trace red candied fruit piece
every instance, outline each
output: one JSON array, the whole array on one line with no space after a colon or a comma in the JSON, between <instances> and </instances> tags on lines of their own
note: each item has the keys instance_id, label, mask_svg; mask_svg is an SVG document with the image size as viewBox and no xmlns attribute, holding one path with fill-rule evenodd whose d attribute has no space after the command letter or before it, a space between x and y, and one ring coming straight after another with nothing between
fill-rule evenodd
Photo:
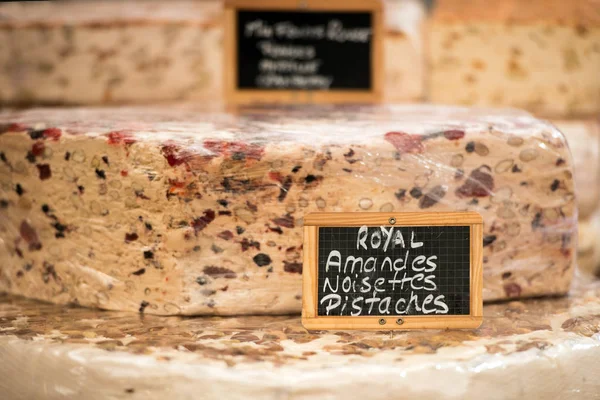
<instances>
[{"instance_id":1,"label":"red candied fruit piece","mask_svg":"<svg viewBox=\"0 0 600 400\"><path fill-rule=\"evenodd\" d=\"M108 138L108 143L112 145L130 145L136 142L136 141L129 132L125 131L114 131L107 134Z\"/></svg>"},{"instance_id":2,"label":"red candied fruit piece","mask_svg":"<svg viewBox=\"0 0 600 400\"><path fill-rule=\"evenodd\" d=\"M208 209L204 211L202 216L194 219L191 224L196 234L203 229L215 219L215 214L214 210Z\"/></svg>"},{"instance_id":3,"label":"red candied fruit piece","mask_svg":"<svg viewBox=\"0 0 600 400\"><path fill-rule=\"evenodd\" d=\"M465 136L465 132L461 130L448 130L443 132L445 138L449 140L457 140L461 139Z\"/></svg>"},{"instance_id":4,"label":"red candied fruit piece","mask_svg":"<svg viewBox=\"0 0 600 400\"><path fill-rule=\"evenodd\" d=\"M181 165L185 163L190 156L189 152L182 151L178 146L171 144L163 145L162 150L163 155L167 160L168 164L172 167Z\"/></svg>"},{"instance_id":5,"label":"red candied fruit piece","mask_svg":"<svg viewBox=\"0 0 600 400\"><path fill-rule=\"evenodd\" d=\"M256 144L250 144L242 142L233 142L213 140L206 140L204 143L204 147L209 150L225 157L231 157L237 154L242 155L247 159L260 160L264 153L264 148Z\"/></svg>"},{"instance_id":6,"label":"red candied fruit piece","mask_svg":"<svg viewBox=\"0 0 600 400\"><path fill-rule=\"evenodd\" d=\"M53 140L58 141L62 134L61 130L57 128L47 128L49 129L45 129L42 133L44 138Z\"/></svg>"},{"instance_id":7,"label":"red candied fruit piece","mask_svg":"<svg viewBox=\"0 0 600 400\"><path fill-rule=\"evenodd\" d=\"M392 144L400 153L421 153L424 151L424 147L422 143L422 139L420 135L415 135L409 134L402 132L389 132L385 134L385 140Z\"/></svg>"},{"instance_id":8,"label":"red candied fruit piece","mask_svg":"<svg viewBox=\"0 0 600 400\"><path fill-rule=\"evenodd\" d=\"M3 133L6 132L16 132L25 131L29 128L24 124L18 123L12 123L8 125L3 129Z\"/></svg>"},{"instance_id":9,"label":"red candied fruit piece","mask_svg":"<svg viewBox=\"0 0 600 400\"><path fill-rule=\"evenodd\" d=\"M41 142L37 142L32 145L31 153L35 156L40 156L43 154L45 147L45 146L44 142L39 141Z\"/></svg>"},{"instance_id":10,"label":"red candied fruit piece","mask_svg":"<svg viewBox=\"0 0 600 400\"><path fill-rule=\"evenodd\" d=\"M51 178L52 174L51 173L51 169L49 164L37 164L36 166L39 172L39 179L42 180L46 180L50 178Z\"/></svg>"},{"instance_id":11,"label":"red candied fruit piece","mask_svg":"<svg viewBox=\"0 0 600 400\"><path fill-rule=\"evenodd\" d=\"M280 172L278 172L270 171L268 174L269 179L280 182L284 181L283 180L283 178Z\"/></svg>"},{"instance_id":12,"label":"red candied fruit piece","mask_svg":"<svg viewBox=\"0 0 600 400\"><path fill-rule=\"evenodd\" d=\"M121 170L120 174L121 174L122 177L127 177L128 175L128 171L126 170Z\"/></svg>"}]
</instances>

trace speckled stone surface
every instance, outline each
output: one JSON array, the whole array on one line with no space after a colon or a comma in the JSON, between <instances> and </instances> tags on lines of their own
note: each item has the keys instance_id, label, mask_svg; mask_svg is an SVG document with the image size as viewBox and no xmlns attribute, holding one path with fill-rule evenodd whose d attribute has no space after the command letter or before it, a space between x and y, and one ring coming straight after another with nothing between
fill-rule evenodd
<instances>
[{"instance_id":1,"label":"speckled stone surface","mask_svg":"<svg viewBox=\"0 0 600 400\"><path fill-rule=\"evenodd\" d=\"M307 331L302 327L298 316L210 318L165 317L84 309L47 304L4 295L0 301L0 391L13 398L221 398L321 399L336 398L494 398L597 398L600 391L600 283L578 279L569 297L485 305L483 326L475 331L432 331L410 332Z\"/></svg>"}]
</instances>

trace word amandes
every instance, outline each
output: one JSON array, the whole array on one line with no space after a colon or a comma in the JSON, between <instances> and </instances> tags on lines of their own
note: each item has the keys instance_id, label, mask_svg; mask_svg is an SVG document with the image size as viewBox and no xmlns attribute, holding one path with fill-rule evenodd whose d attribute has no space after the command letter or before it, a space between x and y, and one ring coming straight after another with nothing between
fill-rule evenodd
<instances>
[{"instance_id":1,"label":"word amandes","mask_svg":"<svg viewBox=\"0 0 600 400\"><path fill-rule=\"evenodd\" d=\"M423 242L417 240L415 233L412 229L409 236L405 238L400 229L392 227L370 228L363 226L358 229L356 240L356 251L378 250L379 256L362 256L348 255L343 257L341 251L333 249L329 252L325 266L326 275L321 287L323 295L320 301L321 306L325 306L326 315L347 315L356 316L360 315L413 314L447 314L449 310L443 294L439 294L435 273L438 261L437 255L413 254L423 252L414 250L424 246ZM401 256L386 254L397 253L401 248Z\"/></svg>"}]
</instances>

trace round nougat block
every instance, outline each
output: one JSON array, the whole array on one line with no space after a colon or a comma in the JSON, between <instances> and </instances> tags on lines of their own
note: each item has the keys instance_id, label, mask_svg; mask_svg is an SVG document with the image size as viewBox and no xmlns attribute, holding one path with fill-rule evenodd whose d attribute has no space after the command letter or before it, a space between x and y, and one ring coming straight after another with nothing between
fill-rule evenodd
<instances>
[{"instance_id":1,"label":"round nougat block","mask_svg":"<svg viewBox=\"0 0 600 400\"><path fill-rule=\"evenodd\" d=\"M475 330L393 332L329 331L307 331L300 325L300 316L227 317L181 318L72 308L5 296L0 298L0 383L5 398L86 399L125 398L156 399L172 398L227 399L346 399L353 398L386 399L394 398L445 399L469 399L543 398L548 400L571 398L590 399L597 395L600 370L600 283L578 281L569 297L529 300L484 306L484 325Z\"/></svg>"}]
</instances>

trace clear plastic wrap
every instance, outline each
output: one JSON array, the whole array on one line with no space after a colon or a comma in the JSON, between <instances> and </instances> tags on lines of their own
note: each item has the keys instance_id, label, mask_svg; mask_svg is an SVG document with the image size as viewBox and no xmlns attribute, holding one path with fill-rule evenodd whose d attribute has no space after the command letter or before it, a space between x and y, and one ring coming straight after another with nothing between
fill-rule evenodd
<instances>
[{"instance_id":1,"label":"clear plastic wrap","mask_svg":"<svg viewBox=\"0 0 600 400\"><path fill-rule=\"evenodd\" d=\"M484 306L484 324L477 330L392 332L328 331L307 331L301 326L299 317L178 318L147 315L142 318L131 313L109 312L37 303L20 298L0 297L0 387L5 398L91 399L121 398L282 399L379 399L400 398L477 400L482 399L530 398L550 400L572 398L590 399L597 397L600 349L600 284L578 282L570 297L520 301Z\"/></svg>"},{"instance_id":2,"label":"clear plastic wrap","mask_svg":"<svg viewBox=\"0 0 600 400\"><path fill-rule=\"evenodd\" d=\"M271 314L301 311L302 215L316 211L423 211L474 210L484 217L484 300L492 300L567 293L574 267L577 241L577 213L571 156L563 135L551 125L521 112L426 106L314 107L249 108L228 112L180 106L107 109L40 109L0 113L2 161L0 165L0 240L0 290L60 303L72 302L88 306L164 314Z\"/></svg>"},{"instance_id":3,"label":"clear plastic wrap","mask_svg":"<svg viewBox=\"0 0 600 400\"><path fill-rule=\"evenodd\" d=\"M591 118L586 120L553 120L552 122L566 137L574 162L575 184L577 195L577 200L580 220L588 220L600 207L600 119L595 119Z\"/></svg>"},{"instance_id":4,"label":"clear plastic wrap","mask_svg":"<svg viewBox=\"0 0 600 400\"><path fill-rule=\"evenodd\" d=\"M146 0L132 2L96 0L83 2L23 2L0 5L0 43L10 44L0 47L0 69L7 72L0 75L0 104L78 104L145 103L170 100L193 101L211 99L221 96L223 37L222 0L199 1L181 0L165 2ZM420 100L424 97L424 58L422 42L422 31L425 15L423 5L417 0L390 0L385 3L386 22L384 43L385 61L385 99L392 101Z\"/></svg>"}]
</instances>

